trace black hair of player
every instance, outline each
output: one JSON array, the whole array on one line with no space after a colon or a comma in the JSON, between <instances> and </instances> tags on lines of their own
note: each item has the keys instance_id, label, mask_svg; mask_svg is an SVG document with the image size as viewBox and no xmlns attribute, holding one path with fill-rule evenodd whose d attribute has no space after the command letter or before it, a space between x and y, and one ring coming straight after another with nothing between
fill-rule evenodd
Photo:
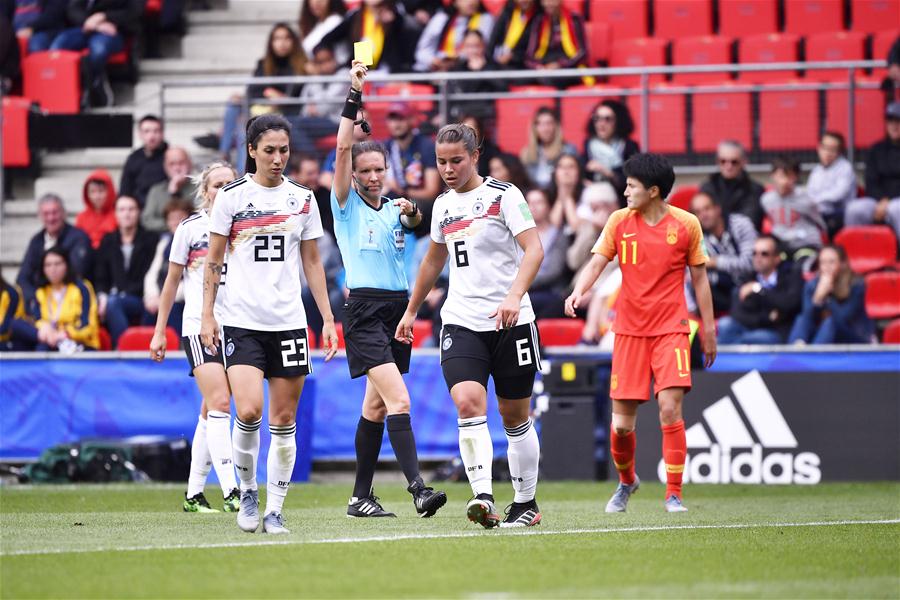
<instances>
[{"instance_id":1,"label":"black hair of player","mask_svg":"<svg viewBox=\"0 0 900 600\"><path fill-rule=\"evenodd\" d=\"M658 187L661 199L665 200L671 191L675 180L674 170L670 162L664 156L653 153L639 153L628 159L623 166L625 176L638 180L648 190L653 186Z\"/></svg>"},{"instance_id":2,"label":"black hair of player","mask_svg":"<svg viewBox=\"0 0 900 600\"><path fill-rule=\"evenodd\" d=\"M353 144L351 148L351 168L355 170L356 166L356 160L360 155L371 152L374 152L382 155L384 159L385 168L387 168L388 162L388 154L386 148L382 143L373 141L364 141Z\"/></svg>"},{"instance_id":3,"label":"black hair of player","mask_svg":"<svg viewBox=\"0 0 900 600\"><path fill-rule=\"evenodd\" d=\"M267 114L251 118L247 123L246 130L246 134L247 146L245 150L246 154L246 172L251 173L256 173L256 162L249 152L250 147L256 149L259 140L264 133L271 130L280 130L286 132L290 141L291 131L291 124L283 117L276 114Z\"/></svg>"}]
</instances>

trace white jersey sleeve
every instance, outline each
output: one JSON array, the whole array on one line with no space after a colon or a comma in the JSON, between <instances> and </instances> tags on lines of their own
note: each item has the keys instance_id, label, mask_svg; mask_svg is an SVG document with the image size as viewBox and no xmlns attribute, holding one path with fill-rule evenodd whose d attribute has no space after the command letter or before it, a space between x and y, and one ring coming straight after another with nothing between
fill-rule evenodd
<instances>
[{"instance_id":1,"label":"white jersey sleeve","mask_svg":"<svg viewBox=\"0 0 900 600\"><path fill-rule=\"evenodd\" d=\"M170 250L169 261L183 266L187 264L190 247L190 242L188 236L188 228L185 224L185 221L182 221L175 230Z\"/></svg>"},{"instance_id":2,"label":"white jersey sleeve","mask_svg":"<svg viewBox=\"0 0 900 600\"><path fill-rule=\"evenodd\" d=\"M236 212L236 203L239 194L234 184L250 176L245 174L246 177L233 181L218 191L210 217L210 232L225 236L229 236L232 228L233 218Z\"/></svg>"},{"instance_id":3,"label":"white jersey sleeve","mask_svg":"<svg viewBox=\"0 0 900 600\"><path fill-rule=\"evenodd\" d=\"M447 191L436 198L433 208L433 216L431 224L431 238L435 243L442 244L447 243L441 227L441 221L434 216L441 214L439 211L447 210L441 207L446 201L446 197Z\"/></svg>"},{"instance_id":4,"label":"white jersey sleeve","mask_svg":"<svg viewBox=\"0 0 900 600\"><path fill-rule=\"evenodd\" d=\"M309 212L306 216L306 219L302 227L301 240L310 240L323 237L324 233L318 206L313 193L309 193L311 199Z\"/></svg>"},{"instance_id":5,"label":"white jersey sleeve","mask_svg":"<svg viewBox=\"0 0 900 600\"><path fill-rule=\"evenodd\" d=\"M501 202L501 214L507 226L514 237L518 236L522 231L537 227L526 201L520 190L514 186L510 186L503 194Z\"/></svg>"}]
</instances>

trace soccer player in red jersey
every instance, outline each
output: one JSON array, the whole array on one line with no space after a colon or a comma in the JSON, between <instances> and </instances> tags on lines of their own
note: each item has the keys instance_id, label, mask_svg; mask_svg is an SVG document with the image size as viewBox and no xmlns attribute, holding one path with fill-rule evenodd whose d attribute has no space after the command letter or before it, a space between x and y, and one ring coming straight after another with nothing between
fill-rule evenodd
<instances>
[{"instance_id":1,"label":"soccer player in red jersey","mask_svg":"<svg viewBox=\"0 0 900 600\"><path fill-rule=\"evenodd\" d=\"M716 339L712 297L705 267L706 253L700 225L695 215L667 204L665 200L674 183L675 175L671 164L661 155L644 153L633 156L625 164L627 208L613 212L592 251L594 256L579 278L572 294L566 300L565 314L573 318L583 295L594 283L611 259L618 255L622 276L622 286L617 300L610 392L612 402L611 451L620 479L618 488L606 507L606 512L624 512L630 497L641 485L634 468L636 411L639 405L647 401L652 377L654 393L658 399L667 477L665 507L668 512L686 512L681 498L682 478L686 454L686 441L682 410L683 396L691 387L688 313L684 295L684 271L688 266L702 319L702 347L707 368L716 358Z\"/></svg>"}]
</instances>

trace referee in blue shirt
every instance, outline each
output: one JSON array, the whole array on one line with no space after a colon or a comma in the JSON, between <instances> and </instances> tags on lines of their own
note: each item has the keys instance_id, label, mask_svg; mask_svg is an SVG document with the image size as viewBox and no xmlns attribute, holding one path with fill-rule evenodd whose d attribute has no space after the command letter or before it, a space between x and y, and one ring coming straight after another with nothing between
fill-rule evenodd
<instances>
[{"instance_id":1,"label":"referee in blue shirt","mask_svg":"<svg viewBox=\"0 0 900 600\"><path fill-rule=\"evenodd\" d=\"M355 440L357 462L356 481L346 514L353 517L393 517L379 503L371 488L386 422L390 443L406 477L418 516L431 517L446 501L446 495L425 485L420 475L415 440L410 421L410 397L401 375L409 370L411 346L392 339L396 328L405 311L408 299L408 283L404 267L405 237L421 222L422 216L415 203L405 199L392 200L382 196L387 163L386 151L381 144L367 141L353 144L353 130L362 101L362 85L368 68L354 60L350 71L351 85L338 129L334 177L330 198L335 234L346 271L346 283L350 291L344 315L346 348L351 377L367 376L366 390Z\"/></svg>"}]
</instances>

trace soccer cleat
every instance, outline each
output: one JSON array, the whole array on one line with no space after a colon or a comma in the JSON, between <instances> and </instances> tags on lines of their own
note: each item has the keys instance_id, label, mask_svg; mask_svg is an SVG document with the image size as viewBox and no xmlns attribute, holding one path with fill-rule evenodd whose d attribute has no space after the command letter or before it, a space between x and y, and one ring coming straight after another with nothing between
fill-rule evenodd
<instances>
[{"instance_id":1,"label":"soccer cleat","mask_svg":"<svg viewBox=\"0 0 900 600\"><path fill-rule=\"evenodd\" d=\"M188 498L185 491L185 499L183 503L183 508L184 512L209 513L215 513L220 512L216 509L212 508L202 492L201 492L190 498Z\"/></svg>"},{"instance_id":2,"label":"soccer cleat","mask_svg":"<svg viewBox=\"0 0 900 600\"><path fill-rule=\"evenodd\" d=\"M223 512L235 513L239 511L240 503L240 490L236 488L232 489L228 496L224 498Z\"/></svg>"},{"instance_id":3,"label":"soccer cleat","mask_svg":"<svg viewBox=\"0 0 900 600\"><path fill-rule=\"evenodd\" d=\"M506 517L500 525L501 528L524 527L528 527L538 525L541 521L542 517L535 499L525 503L520 503L512 502L506 509Z\"/></svg>"},{"instance_id":4,"label":"soccer cleat","mask_svg":"<svg viewBox=\"0 0 900 600\"><path fill-rule=\"evenodd\" d=\"M237 523L240 529L246 532L254 532L258 529L260 520L259 511L259 507L258 490L243 490L241 493L239 511L237 517Z\"/></svg>"},{"instance_id":5,"label":"soccer cleat","mask_svg":"<svg viewBox=\"0 0 900 600\"><path fill-rule=\"evenodd\" d=\"M666 499L665 503L665 507L666 511L671 513L676 512L686 512L689 510L682 503L682 499L673 494Z\"/></svg>"},{"instance_id":6,"label":"soccer cleat","mask_svg":"<svg viewBox=\"0 0 900 600\"><path fill-rule=\"evenodd\" d=\"M354 518L381 517L396 517L395 514L387 511L380 505L379 500L374 494L374 492L370 492L369 497L360 498L352 497L349 502L347 512L347 517Z\"/></svg>"},{"instance_id":7,"label":"soccer cleat","mask_svg":"<svg viewBox=\"0 0 900 600\"><path fill-rule=\"evenodd\" d=\"M291 531L284 526L284 520L282 514L277 512L270 512L263 517L263 532L269 534L287 534Z\"/></svg>"},{"instance_id":8,"label":"soccer cleat","mask_svg":"<svg viewBox=\"0 0 900 600\"><path fill-rule=\"evenodd\" d=\"M606 506L605 512L610 513L625 512L630 496L638 490L640 486L640 479L636 474L634 481L631 485L620 482L615 492L612 497L608 502Z\"/></svg>"},{"instance_id":9,"label":"soccer cleat","mask_svg":"<svg viewBox=\"0 0 900 600\"><path fill-rule=\"evenodd\" d=\"M414 505L419 517L426 518L433 516L447 501L447 497L445 493L441 491L435 491L433 488L425 486L421 479L416 479L407 489L413 496Z\"/></svg>"},{"instance_id":10,"label":"soccer cleat","mask_svg":"<svg viewBox=\"0 0 900 600\"><path fill-rule=\"evenodd\" d=\"M499 525L500 518L494 505L493 498L490 494L479 494L468 502L466 509L467 516L469 520L482 526L487 529L493 528Z\"/></svg>"}]
</instances>

